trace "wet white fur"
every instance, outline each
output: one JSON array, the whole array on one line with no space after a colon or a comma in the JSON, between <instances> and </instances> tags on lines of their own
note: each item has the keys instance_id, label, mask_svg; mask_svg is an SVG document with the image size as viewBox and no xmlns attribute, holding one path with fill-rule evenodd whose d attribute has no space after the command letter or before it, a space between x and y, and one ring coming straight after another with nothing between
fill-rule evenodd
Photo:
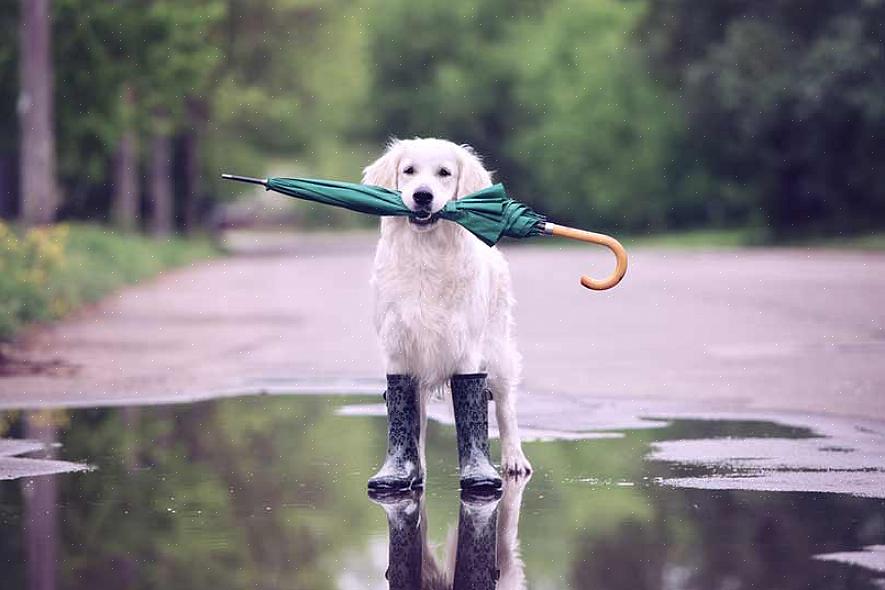
<instances>
[{"instance_id":1,"label":"wet white fur","mask_svg":"<svg viewBox=\"0 0 885 590\"><path fill-rule=\"evenodd\" d=\"M402 217L384 217L381 223L381 236L377 246L372 283L375 299L374 320L385 356L387 374L413 374L421 382L421 447L423 456L427 401L431 394L444 388L453 374L488 372L488 384L494 399L502 449L501 468L507 474L529 473L531 467L521 448L515 408L516 387L521 372L521 359L514 341L512 310L514 303L508 266L499 249L487 246L461 226L441 220L429 227L417 227ZM471 149L444 140L420 138L390 142L384 155L364 170L363 183L400 190L407 207L415 208L413 194L419 186L434 193L433 210L438 211L448 200L455 199L492 185L491 176ZM446 168L452 175L440 176L440 169Z\"/></svg>"}]
</instances>

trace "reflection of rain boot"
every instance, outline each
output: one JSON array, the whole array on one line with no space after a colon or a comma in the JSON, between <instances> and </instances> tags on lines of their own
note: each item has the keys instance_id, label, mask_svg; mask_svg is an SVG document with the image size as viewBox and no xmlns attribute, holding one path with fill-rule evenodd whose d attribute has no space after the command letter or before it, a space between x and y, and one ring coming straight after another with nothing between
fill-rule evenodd
<instances>
[{"instance_id":1,"label":"reflection of rain boot","mask_svg":"<svg viewBox=\"0 0 885 590\"><path fill-rule=\"evenodd\" d=\"M385 574L390 590L418 590L421 586L422 550L422 539L420 523L422 491L381 492L370 491L369 495L372 500L384 509L388 520L389 536L389 559L388 568Z\"/></svg>"},{"instance_id":2,"label":"reflection of rain boot","mask_svg":"<svg viewBox=\"0 0 885 590\"><path fill-rule=\"evenodd\" d=\"M403 490L423 487L423 471L421 467L419 455L420 420L418 405L418 384L416 379L407 375L387 375L388 386L385 395L388 417L388 448L385 462L378 472L368 481L368 488L376 490Z\"/></svg>"},{"instance_id":3,"label":"reflection of rain boot","mask_svg":"<svg viewBox=\"0 0 885 590\"><path fill-rule=\"evenodd\" d=\"M499 574L496 563L497 541L497 509L500 492L493 491L488 494L480 495L469 492L462 492L459 520L456 559L453 583L453 590L491 590L495 588Z\"/></svg>"},{"instance_id":4,"label":"reflection of rain boot","mask_svg":"<svg viewBox=\"0 0 885 590\"><path fill-rule=\"evenodd\" d=\"M451 383L459 456L461 489L488 488L499 489L503 482L489 459L488 430L488 408L489 394L486 388L486 375L481 373L456 375L452 377Z\"/></svg>"}]
</instances>

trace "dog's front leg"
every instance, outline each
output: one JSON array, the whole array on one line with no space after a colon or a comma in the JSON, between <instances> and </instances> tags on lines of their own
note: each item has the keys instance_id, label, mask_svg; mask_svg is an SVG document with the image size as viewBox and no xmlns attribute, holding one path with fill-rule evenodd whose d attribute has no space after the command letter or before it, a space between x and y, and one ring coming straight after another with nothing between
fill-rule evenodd
<instances>
[{"instance_id":1,"label":"dog's front leg","mask_svg":"<svg viewBox=\"0 0 885 590\"><path fill-rule=\"evenodd\" d=\"M476 371L480 363L470 365L459 364L459 371L464 370L472 372L457 372L450 379L458 448L461 490L483 488L499 488L502 481L489 457L488 412L489 398L487 386L487 374Z\"/></svg>"},{"instance_id":2,"label":"dog's front leg","mask_svg":"<svg viewBox=\"0 0 885 590\"><path fill-rule=\"evenodd\" d=\"M426 441L427 419L427 404L432 393L425 383L419 379L417 391L417 401L419 413L419 439L418 444L420 461L422 466L426 466ZM397 374L412 374L412 371L408 364L397 354L388 354L384 356L386 372L388 375Z\"/></svg>"}]
</instances>

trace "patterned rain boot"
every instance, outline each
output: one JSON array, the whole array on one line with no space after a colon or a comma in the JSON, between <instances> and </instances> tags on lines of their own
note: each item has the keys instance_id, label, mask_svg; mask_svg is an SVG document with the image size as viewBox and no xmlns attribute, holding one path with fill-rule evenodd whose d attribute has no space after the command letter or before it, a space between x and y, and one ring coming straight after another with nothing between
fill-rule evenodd
<instances>
[{"instance_id":1,"label":"patterned rain boot","mask_svg":"<svg viewBox=\"0 0 885 590\"><path fill-rule=\"evenodd\" d=\"M500 492L493 490L489 493L479 495L474 492L462 492L459 519L455 569L453 580L453 590L493 590L496 586L499 575L497 564L497 511Z\"/></svg>"},{"instance_id":2,"label":"patterned rain boot","mask_svg":"<svg viewBox=\"0 0 885 590\"><path fill-rule=\"evenodd\" d=\"M422 555L423 551L421 523L421 514L422 490L416 490L393 492L382 492L371 490L368 495L374 502L383 508L387 516L389 535L389 556L388 567L385 573L390 590L417 590L421 588Z\"/></svg>"},{"instance_id":3,"label":"patterned rain boot","mask_svg":"<svg viewBox=\"0 0 885 590\"><path fill-rule=\"evenodd\" d=\"M420 463L419 452L419 441L420 431L418 401L418 384L416 379L407 375L387 375L388 386L385 395L388 417L388 448L385 462L378 472L368 482L368 488L374 490L401 490L414 489L423 487L423 470Z\"/></svg>"},{"instance_id":4,"label":"patterned rain boot","mask_svg":"<svg viewBox=\"0 0 885 590\"><path fill-rule=\"evenodd\" d=\"M461 490L469 490L479 488L501 489L502 481L489 457L488 430L488 402L490 398L486 385L486 373L456 375L452 377L451 383L459 456Z\"/></svg>"}]
</instances>

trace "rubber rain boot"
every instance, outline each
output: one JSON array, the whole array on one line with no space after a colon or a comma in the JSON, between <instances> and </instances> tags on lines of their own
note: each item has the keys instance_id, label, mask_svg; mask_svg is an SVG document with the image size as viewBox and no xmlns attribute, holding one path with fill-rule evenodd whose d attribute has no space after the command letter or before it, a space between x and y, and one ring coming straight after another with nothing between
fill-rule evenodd
<instances>
[{"instance_id":1,"label":"rubber rain boot","mask_svg":"<svg viewBox=\"0 0 885 590\"><path fill-rule=\"evenodd\" d=\"M419 451L420 421L418 405L418 386L416 378L406 375L387 375L388 386L385 395L388 418L388 447L385 461L381 468L368 482L368 488L372 490L387 490L391 491L423 488L423 470L420 462Z\"/></svg>"},{"instance_id":2,"label":"rubber rain boot","mask_svg":"<svg viewBox=\"0 0 885 590\"><path fill-rule=\"evenodd\" d=\"M451 378L451 383L459 457L461 490L468 490L483 488L500 489L503 481L489 459L488 426L488 409L489 393L486 387L486 373L456 375Z\"/></svg>"},{"instance_id":3,"label":"rubber rain boot","mask_svg":"<svg viewBox=\"0 0 885 590\"><path fill-rule=\"evenodd\" d=\"M417 590L421 588L422 555L423 549L421 523L421 505L423 498L421 490L414 490L395 492L382 492L371 490L369 494L370 499L384 509L388 522L389 538L388 567L385 573L390 590Z\"/></svg>"},{"instance_id":4,"label":"rubber rain boot","mask_svg":"<svg viewBox=\"0 0 885 590\"><path fill-rule=\"evenodd\" d=\"M494 590L500 574L497 565L497 514L500 491L492 490L488 493L462 492L460 507L455 567L453 581L453 590Z\"/></svg>"}]
</instances>

